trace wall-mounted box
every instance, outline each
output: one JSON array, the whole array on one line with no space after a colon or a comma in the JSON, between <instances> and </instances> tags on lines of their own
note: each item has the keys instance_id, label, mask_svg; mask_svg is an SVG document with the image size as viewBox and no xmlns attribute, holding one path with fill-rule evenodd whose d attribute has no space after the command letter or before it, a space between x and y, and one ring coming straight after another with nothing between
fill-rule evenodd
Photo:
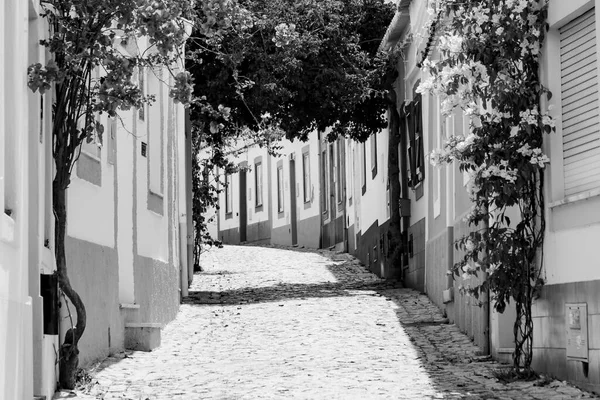
<instances>
[{"instance_id":1,"label":"wall-mounted box","mask_svg":"<svg viewBox=\"0 0 600 400\"><path fill-rule=\"evenodd\" d=\"M411 215L410 199L408 198L400 198L399 201L399 205L400 217L410 217Z\"/></svg>"},{"instance_id":2,"label":"wall-mounted box","mask_svg":"<svg viewBox=\"0 0 600 400\"><path fill-rule=\"evenodd\" d=\"M450 289L443 290L443 303L446 304L452 302L454 299L453 292L453 288L448 288Z\"/></svg>"},{"instance_id":3,"label":"wall-mounted box","mask_svg":"<svg viewBox=\"0 0 600 400\"><path fill-rule=\"evenodd\" d=\"M587 303L565 303L565 313L566 319L565 323L566 331L566 351L567 359L588 362L588 350L589 346L587 320Z\"/></svg>"}]
</instances>

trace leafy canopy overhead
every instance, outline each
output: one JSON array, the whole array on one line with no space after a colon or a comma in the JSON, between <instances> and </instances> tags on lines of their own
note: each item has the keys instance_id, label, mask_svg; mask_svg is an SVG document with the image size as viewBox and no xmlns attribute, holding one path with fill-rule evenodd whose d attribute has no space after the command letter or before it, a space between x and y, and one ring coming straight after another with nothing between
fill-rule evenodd
<instances>
[{"instance_id":1,"label":"leafy canopy overhead","mask_svg":"<svg viewBox=\"0 0 600 400\"><path fill-rule=\"evenodd\" d=\"M217 10L229 10L230 20L212 35L203 35L202 29L219 20L206 17L188 43L189 55L188 68L194 79L196 96L203 99L204 106L194 108L192 119L202 127L215 118L208 110L216 110L221 104L232 112L216 131L221 135L228 130L233 134L243 126L259 130L266 119L276 124L291 138L305 139L310 130L332 128L331 136L346 135L362 140L386 125L384 114L387 106L384 80L388 65L386 59L378 56L377 49L394 12L394 6L379 0L240 0L238 4L226 1L213 1ZM207 3L203 2L199 7L207 10ZM214 7L209 9L213 15L218 14Z\"/></svg>"},{"instance_id":2,"label":"leafy canopy overhead","mask_svg":"<svg viewBox=\"0 0 600 400\"><path fill-rule=\"evenodd\" d=\"M44 65L37 63L28 68L28 84L31 90L43 93L55 87L55 102L53 120L54 149L55 161L70 167L83 140L101 139L103 128L96 116L104 112L115 118L119 109L126 110L139 107L154 100L151 96L145 96L135 77L138 71L145 69L151 73L153 68L175 68L171 94L176 101L187 103L191 100L191 87L189 83L189 75L176 66L183 61L182 49L190 26L186 18L192 17L193 9L189 0L163 0L159 1L139 0L51 0L42 2L43 15L49 23L50 29L48 38L40 42L50 53L49 61Z\"/></svg>"}]
</instances>

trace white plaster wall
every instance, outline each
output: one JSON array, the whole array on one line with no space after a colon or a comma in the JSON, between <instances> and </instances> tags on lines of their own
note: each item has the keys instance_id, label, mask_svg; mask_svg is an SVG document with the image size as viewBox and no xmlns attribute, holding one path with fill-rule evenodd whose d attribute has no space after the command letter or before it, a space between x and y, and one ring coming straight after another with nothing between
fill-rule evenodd
<instances>
[{"instance_id":1,"label":"white plaster wall","mask_svg":"<svg viewBox=\"0 0 600 400\"><path fill-rule=\"evenodd\" d=\"M239 202L239 190L240 186L239 181L239 173L231 174L232 214L232 218L226 218L226 201L225 194L226 188L224 187L225 177L223 170L219 170L218 172L219 181L224 184L218 186L223 190L219 195L219 199L220 209L218 210L219 218L219 229L222 231L239 227L239 211L240 207ZM229 157L230 160L237 164L243 161L247 161L247 155L245 153L238 157ZM209 157L208 153L204 156ZM248 185L248 179L247 181L247 187Z\"/></svg>"},{"instance_id":2,"label":"white plaster wall","mask_svg":"<svg viewBox=\"0 0 600 400\"><path fill-rule=\"evenodd\" d=\"M567 206L547 207L546 212L547 228L544 249L544 263L546 284L559 284L600 279L600 259L597 254L597 248L600 241L600 224L592 223L566 227L554 219L556 214L562 211L562 207L579 216L584 212L586 199L572 201ZM550 0L548 20L550 27L542 54L541 76L544 84L552 91L553 96L550 102L554 107L551 113L556 120L556 132L546 137L545 150L549 155L551 162L547 170L546 181L546 195L547 203L564 201L565 197L562 164L561 94L560 63L558 48L560 41L558 29L563 25L596 5L594 0L574 0L570 1ZM596 29L600 30L600 14L596 11Z\"/></svg>"},{"instance_id":3,"label":"white plaster wall","mask_svg":"<svg viewBox=\"0 0 600 400\"><path fill-rule=\"evenodd\" d=\"M429 186L428 181L431 177L429 176L428 159L425 157L425 175L424 180L419 184L423 185L423 196L417 200L416 197L416 191L411 189L409 192L409 196L411 200L411 214L410 221L411 225L419 221L423 218L427 216L428 206L430 199ZM433 111L429 109L430 107L429 95L423 93L422 98L422 107L423 141L424 155L426 157L430 150L429 138L428 132L436 127L432 127L428 117L429 113ZM426 234L426 240L428 240L428 224L425 224Z\"/></svg>"},{"instance_id":4,"label":"white plaster wall","mask_svg":"<svg viewBox=\"0 0 600 400\"><path fill-rule=\"evenodd\" d=\"M123 114L123 125L119 122L117 123L116 142L116 157L118 188L117 233L117 245L119 265L119 302L133 304L135 300L134 293L134 272L133 268L134 262L133 224L134 218L134 162L133 158L135 143L134 137L130 133L133 129L133 118L137 118L137 110Z\"/></svg>"},{"instance_id":5,"label":"white plaster wall","mask_svg":"<svg viewBox=\"0 0 600 400\"><path fill-rule=\"evenodd\" d=\"M413 68L421 58L421 52L424 48L426 44L426 40L429 36L426 26L426 22L432 17L427 12L427 0L415 0L411 2L409 9L410 19L410 32L412 32L412 38L410 41L410 46L405 50L406 58L406 65L407 77L410 77L410 74ZM407 80L407 94L412 91L412 87ZM420 69L418 69L420 74Z\"/></svg>"},{"instance_id":6,"label":"white plaster wall","mask_svg":"<svg viewBox=\"0 0 600 400\"><path fill-rule=\"evenodd\" d=\"M560 0L550 0L548 12L548 22L551 28L562 25L564 24L578 15L588 10L596 5L596 0L572 0L568 1Z\"/></svg>"},{"instance_id":7,"label":"white plaster wall","mask_svg":"<svg viewBox=\"0 0 600 400\"><path fill-rule=\"evenodd\" d=\"M387 211L388 206L386 196L387 177L388 165L387 167L389 134L387 128L377 133L377 175L372 179L371 141L373 137L369 138L366 143L366 149L365 153L366 159L366 191L363 196L362 190L359 186L359 193L361 196L359 216L360 220L360 228L363 233L378 219L379 226L389 219ZM357 144L360 154L360 148L361 144ZM361 163L358 168L362 168Z\"/></svg>"},{"instance_id":8,"label":"white plaster wall","mask_svg":"<svg viewBox=\"0 0 600 400\"><path fill-rule=\"evenodd\" d=\"M546 36L542 52L541 73L541 79L553 94L552 99L547 103L555 108L549 112L556 119L556 132L550 135L546 141L545 149L551 160L562 160L563 156L562 136L561 83L560 50L560 35L558 29L569 21L588 10L596 4L593 0L577 0L571 1L551 0L549 7L548 21L550 29ZM548 198L550 202L563 200L565 195L564 186L564 176L561 162L551 162L548 167L550 175L547 180ZM596 29L600 32L600 13L596 12Z\"/></svg>"},{"instance_id":9,"label":"white plaster wall","mask_svg":"<svg viewBox=\"0 0 600 400\"><path fill-rule=\"evenodd\" d=\"M425 1L412 1L410 8L411 30L413 37L412 41L405 50L406 57L405 64L406 77L404 82L405 86L405 101L413 101L413 89L415 85L419 80L423 79L421 69L416 66L421 57L420 53L424 47L423 37L428 37L428 33L422 28L429 17L426 11L426 6ZM425 167L425 180L420 184L424 185L424 192L422 197L417 201L414 190L409 190L409 197L411 200L411 212L410 223L412 224L420 220L426 216L428 207L427 206L429 192L428 190L429 168ZM428 133L431 128L427 117L429 112L429 95L423 93L422 97L423 135L423 143L425 156L430 151L429 146ZM428 224L426 224L426 239L428 232Z\"/></svg>"},{"instance_id":10,"label":"white plaster wall","mask_svg":"<svg viewBox=\"0 0 600 400\"><path fill-rule=\"evenodd\" d=\"M114 193L114 167L107 163L107 150L105 145L101 150L100 158L101 170L101 186L97 186L85 180L78 177L75 169L71 175L71 183L67 191L67 209L68 215L67 234L72 237L94 243L103 246L114 248L115 244L114 234L115 230L114 222L115 218ZM106 128L106 118L102 118L103 122Z\"/></svg>"},{"instance_id":11,"label":"white plaster wall","mask_svg":"<svg viewBox=\"0 0 600 400\"><path fill-rule=\"evenodd\" d=\"M291 206L289 183L289 154L291 149L287 143L283 143L283 148L280 152L284 155L282 157L274 158L271 165L272 199L273 200L271 206L273 219L272 226L273 229L284 226L290 223L290 204ZM277 195L278 191L277 186L277 165L280 160L282 161L283 171L284 201L283 217L281 219L278 210Z\"/></svg>"},{"instance_id":12,"label":"white plaster wall","mask_svg":"<svg viewBox=\"0 0 600 400\"><path fill-rule=\"evenodd\" d=\"M361 214L362 200L362 184L361 180L362 158L362 149L361 151L362 144L358 142L352 141L353 154L354 158L353 172L354 174L354 195L353 199L355 226L355 234L359 232L363 231L363 219ZM364 229L368 229L367 225Z\"/></svg>"},{"instance_id":13,"label":"white plaster wall","mask_svg":"<svg viewBox=\"0 0 600 400\"><path fill-rule=\"evenodd\" d=\"M220 194L218 204L221 205L221 210L217 210L216 208L209 208L205 213L205 217L207 221L211 219L207 224L208 230L210 234L213 239L219 239L218 235L219 225L223 223L223 219L224 214L222 214L224 207L224 198L222 194ZM201 161L202 159L206 159L209 155L209 150L211 149L206 148L199 151L198 159L192 158L192 163L196 163ZM215 168L215 170L209 172L209 180L216 180L218 172Z\"/></svg>"},{"instance_id":14,"label":"white plaster wall","mask_svg":"<svg viewBox=\"0 0 600 400\"><path fill-rule=\"evenodd\" d=\"M595 280L600 280L600 257L598 257L598 245L600 242L600 225L595 225L565 230L547 234L544 248L545 254L545 260L546 284L555 284Z\"/></svg>"},{"instance_id":15,"label":"white plaster wall","mask_svg":"<svg viewBox=\"0 0 600 400\"><path fill-rule=\"evenodd\" d=\"M292 143L287 140L288 153L294 151L296 159L296 167L297 199L296 203L297 207L297 219L302 220L317 216L319 216L320 199L319 180L319 155L318 136L316 130L310 134L307 142L302 142L296 141ZM310 207L305 209L303 179L302 149L309 144L309 151L311 198ZM289 157L288 159L288 169L289 167Z\"/></svg>"},{"instance_id":16,"label":"white plaster wall","mask_svg":"<svg viewBox=\"0 0 600 400\"><path fill-rule=\"evenodd\" d=\"M246 196L248 211L247 210L248 225L268 220L268 214L269 206L271 201L268 189L268 155L267 150L256 146L249 148L247 153L241 156L240 159L247 162L250 169L247 173L246 182L246 186L247 192ZM262 157L262 169L261 173L262 177L262 210L257 212L256 205L256 182L255 157ZM239 185L236 187L239 189Z\"/></svg>"},{"instance_id":17,"label":"white plaster wall","mask_svg":"<svg viewBox=\"0 0 600 400\"><path fill-rule=\"evenodd\" d=\"M356 224L356 209L355 211L357 197L356 190L356 186L359 185L360 178L356 174L356 151L355 149L356 145L354 141L346 139L345 141L346 151L346 171L347 193L346 203L347 215L347 225L351 226ZM349 249L350 252L356 249ZM352 199L352 204L350 204L350 199ZM355 235L356 233L356 225L355 227Z\"/></svg>"},{"instance_id":18,"label":"white plaster wall","mask_svg":"<svg viewBox=\"0 0 600 400\"><path fill-rule=\"evenodd\" d=\"M27 66L28 12L28 2L9 0L0 7L0 53L4 56L0 69L0 120L0 164L0 214L0 372L0 398L12 399L33 397L32 332L32 306L31 299L28 295L28 224L29 192L27 182L29 176L29 164L27 147L28 117L26 76L23 72ZM4 164L9 155L13 157L13 169L5 169ZM5 205L12 208L13 214L9 217L4 213ZM9 175L13 178L14 186L5 188ZM13 204L7 204L3 201L10 197Z\"/></svg>"},{"instance_id":19,"label":"white plaster wall","mask_svg":"<svg viewBox=\"0 0 600 400\"><path fill-rule=\"evenodd\" d=\"M142 256L151 258L165 262L169 261L168 220L168 202L173 201L167 188L168 182L168 157L167 146L168 142L167 133L167 107L166 100L161 106L159 97L157 95L157 102L148 108L144 123L138 120L136 133L137 143L136 148L137 210L137 253ZM149 178L148 173L148 158L141 156L141 141L148 143L148 114L159 111L162 105L164 116L162 124L164 134L163 141L164 167L162 173L162 178L164 183L163 198L163 215L158 214L148 209Z\"/></svg>"}]
</instances>

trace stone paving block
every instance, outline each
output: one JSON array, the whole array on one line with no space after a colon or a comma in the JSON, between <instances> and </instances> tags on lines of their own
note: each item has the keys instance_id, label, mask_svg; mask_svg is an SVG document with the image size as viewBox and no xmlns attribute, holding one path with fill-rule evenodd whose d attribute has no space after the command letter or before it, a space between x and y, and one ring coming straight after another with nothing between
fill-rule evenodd
<instances>
[{"instance_id":1,"label":"stone paving block","mask_svg":"<svg viewBox=\"0 0 600 400\"><path fill-rule=\"evenodd\" d=\"M528 383L503 384L494 378L493 371L501 365L479 355L479 350L454 324L449 324L438 308L425 296L398 283L381 280L350 255L325 250L291 249L280 246L226 246L203 254L203 272L197 273L176 319L163 329L161 346L150 353L134 351L119 357L110 357L93 373L97 382L86 394L98 399L252 399L405 399L416 400L439 399L472 399L549 400L594 397L588 393L564 384L539 386Z\"/></svg>"}]
</instances>

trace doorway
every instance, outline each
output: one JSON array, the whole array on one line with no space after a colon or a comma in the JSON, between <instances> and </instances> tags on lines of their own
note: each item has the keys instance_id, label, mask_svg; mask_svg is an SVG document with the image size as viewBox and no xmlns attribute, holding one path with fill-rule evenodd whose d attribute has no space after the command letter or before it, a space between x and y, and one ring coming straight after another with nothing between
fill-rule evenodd
<instances>
[{"instance_id":1,"label":"doorway","mask_svg":"<svg viewBox=\"0 0 600 400\"><path fill-rule=\"evenodd\" d=\"M239 230L240 236L240 242L246 242L247 238L247 207L246 184L246 180L247 174L245 169L241 169L239 173L240 181L240 210L239 214L240 218Z\"/></svg>"}]
</instances>

